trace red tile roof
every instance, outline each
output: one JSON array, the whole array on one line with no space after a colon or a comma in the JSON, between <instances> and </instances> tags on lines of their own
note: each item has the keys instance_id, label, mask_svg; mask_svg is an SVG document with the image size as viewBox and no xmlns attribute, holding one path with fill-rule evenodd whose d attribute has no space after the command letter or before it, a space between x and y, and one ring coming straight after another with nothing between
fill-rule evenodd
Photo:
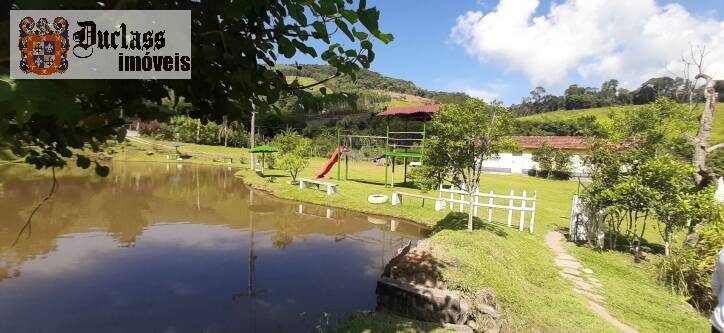
<instances>
[{"instance_id":1,"label":"red tile roof","mask_svg":"<svg viewBox=\"0 0 724 333\"><path fill-rule=\"evenodd\" d=\"M438 105L425 105L421 106L398 108L388 109L388 110L378 113L377 116L407 116L428 115L430 116L434 113L438 111Z\"/></svg>"},{"instance_id":2,"label":"red tile roof","mask_svg":"<svg viewBox=\"0 0 724 333\"><path fill-rule=\"evenodd\" d=\"M572 136L515 136L511 138L518 143L523 149L536 149L540 148L546 143L554 148L559 149L583 150L588 147L584 137Z\"/></svg>"}]
</instances>

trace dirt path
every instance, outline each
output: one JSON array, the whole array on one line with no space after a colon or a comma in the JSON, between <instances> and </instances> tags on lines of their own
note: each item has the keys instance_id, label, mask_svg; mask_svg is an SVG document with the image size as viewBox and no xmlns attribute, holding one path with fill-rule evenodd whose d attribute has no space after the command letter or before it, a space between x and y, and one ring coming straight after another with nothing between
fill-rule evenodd
<instances>
[{"instance_id":1,"label":"dirt path","mask_svg":"<svg viewBox=\"0 0 724 333\"><path fill-rule=\"evenodd\" d=\"M589 306L593 311L603 319L621 331L627 333L637 333L638 331L613 317L604 307L605 303L601 290L602 286L591 270L585 267L575 258L567 253L562 243L563 239L563 235L559 232L551 231L546 236L546 242L556 255L555 264L559 269L562 276L574 284L574 291L582 295L588 300Z\"/></svg>"}]
</instances>

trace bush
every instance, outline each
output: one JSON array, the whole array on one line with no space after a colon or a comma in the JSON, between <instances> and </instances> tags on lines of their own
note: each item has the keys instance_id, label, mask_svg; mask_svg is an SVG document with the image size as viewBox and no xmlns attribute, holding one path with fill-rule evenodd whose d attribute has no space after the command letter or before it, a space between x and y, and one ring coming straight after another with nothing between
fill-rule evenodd
<instances>
[{"instance_id":1,"label":"bush","mask_svg":"<svg viewBox=\"0 0 724 333\"><path fill-rule=\"evenodd\" d=\"M146 123L141 123L140 128L140 134L150 136L156 139L170 141L211 145L223 144L225 135L224 130L224 126L211 121L204 123L187 116L174 116L166 123L160 123L153 121ZM248 141L248 135L245 131L243 125L237 122L232 122L227 126L228 134L228 145L239 147L246 145Z\"/></svg>"},{"instance_id":2,"label":"bush","mask_svg":"<svg viewBox=\"0 0 724 333\"><path fill-rule=\"evenodd\" d=\"M658 278L674 292L686 297L688 302L703 313L709 313L715 305L714 300L717 295L713 295L711 291L711 279L717 260L717 255L724 245L724 222L720 220L701 226L698 240L694 246L688 246L674 251L672 255L663 259L657 263L658 273Z\"/></svg>"},{"instance_id":3,"label":"bush","mask_svg":"<svg viewBox=\"0 0 724 333\"><path fill-rule=\"evenodd\" d=\"M529 170L529 175L534 175L539 177L566 180L570 179L570 168L572 153L560 149L556 149L548 144L544 144L541 148L533 152L533 161L538 162L538 168L541 170L535 170L532 174Z\"/></svg>"},{"instance_id":4,"label":"bush","mask_svg":"<svg viewBox=\"0 0 724 333\"><path fill-rule=\"evenodd\" d=\"M307 167L309 163L308 159L311 151L311 141L293 130L289 129L273 137L272 144L278 151L279 157L268 159L270 167L274 164L277 158L279 159L279 166L283 169L288 170L294 182L297 176L303 169Z\"/></svg>"},{"instance_id":5,"label":"bush","mask_svg":"<svg viewBox=\"0 0 724 333\"><path fill-rule=\"evenodd\" d=\"M413 168L410 172L410 179L415 187L419 189L423 192L428 192L432 190L435 190L442 180L440 177L436 177L433 170L425 165Z\"/></svg>"}]
</instances>

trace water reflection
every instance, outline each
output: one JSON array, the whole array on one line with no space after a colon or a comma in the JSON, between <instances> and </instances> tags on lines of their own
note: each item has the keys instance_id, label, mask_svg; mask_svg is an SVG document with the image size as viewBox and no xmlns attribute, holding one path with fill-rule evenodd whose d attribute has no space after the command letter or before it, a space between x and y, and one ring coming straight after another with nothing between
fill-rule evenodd
<instances>
[{"instance_id":1,"label":"water reflection","mask_svg":"<svg viewBox=\"0 0 724 333\"><path fill-rule=\"evenodd\" d=\"M32 236L9 248L28 214L49 188L49 179L23 170L17 166L0 168L0 279L0 332L50 332L173 331L177 332L278 331L306 331L317 325L326 312L338 317L345 313L374 308L374 283L384 264L407 239L419 239L424 231L414 224L312 205L293 203L248 190L230 169L184 165L127 163L114 165L110 176L104 179L90 176L87 171L67 171L60 176L58 194L39 211L33 224Z\"/></svg>"}]
</instances>

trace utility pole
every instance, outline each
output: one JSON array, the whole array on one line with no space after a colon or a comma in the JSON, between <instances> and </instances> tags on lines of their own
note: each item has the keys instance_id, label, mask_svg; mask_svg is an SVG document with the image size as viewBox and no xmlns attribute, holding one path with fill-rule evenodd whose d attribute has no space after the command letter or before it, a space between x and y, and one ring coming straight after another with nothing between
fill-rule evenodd
<instances>
[{"instance_id":1,"label":"utility pole","mask_svg":"<svg viewBox=\"0 0 724 333\"><path fill-rule=\"evenodd\" d=\"M252 101L252 110L250 134L250 150L254 148L255 146L255 116L257 112L256 111L255 105ZM252 170L256 169L255 156L255 154L251 153L250 152L251 157L250 155L251 166Z\"/></svg>"}]
</instances>

